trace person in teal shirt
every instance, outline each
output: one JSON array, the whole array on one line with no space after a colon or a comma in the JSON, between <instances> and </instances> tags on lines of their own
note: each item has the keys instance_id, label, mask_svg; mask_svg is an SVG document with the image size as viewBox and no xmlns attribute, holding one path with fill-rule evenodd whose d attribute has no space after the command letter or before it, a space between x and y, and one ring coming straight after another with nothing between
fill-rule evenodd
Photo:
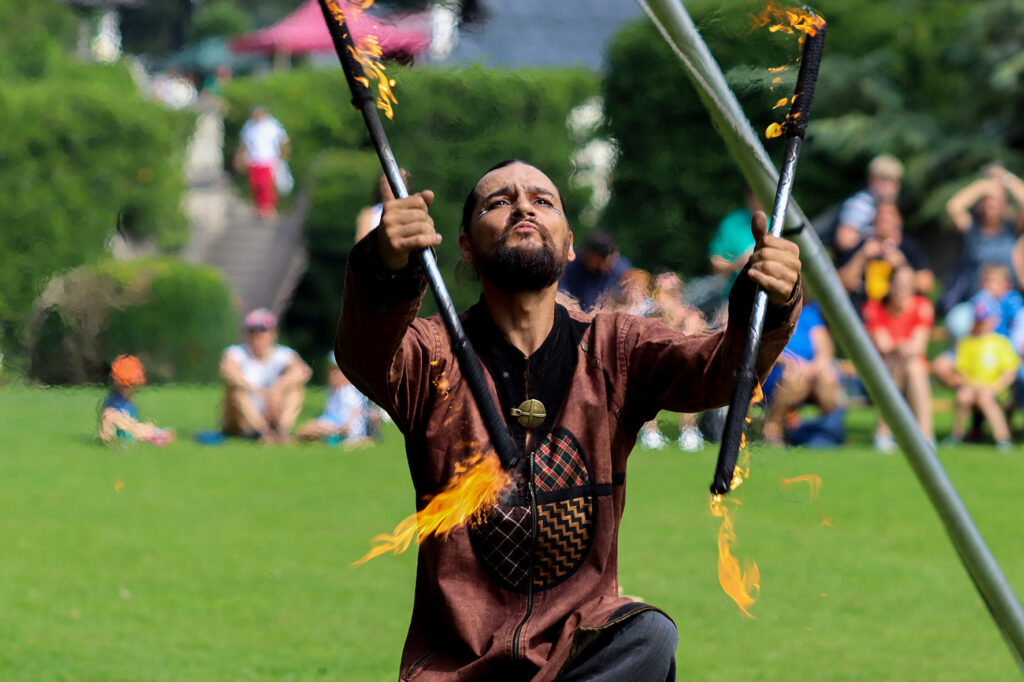
<instances>
[{"instance_id":1,"label":"person in teal shirt","mask_svg":"<svg viewBox=\"0 0 1024 682\"><path fill-rule=\"evenodd\" d=\"M744 206L729 213L721 220L709 245L708 250L711 273L726 280L723 292L723 300L727 297L733 283L745 264L754 247L754 243L750 228L753 211L761 210L760 202L749 188L744 191Z\"/></svg>"}]
</instances>

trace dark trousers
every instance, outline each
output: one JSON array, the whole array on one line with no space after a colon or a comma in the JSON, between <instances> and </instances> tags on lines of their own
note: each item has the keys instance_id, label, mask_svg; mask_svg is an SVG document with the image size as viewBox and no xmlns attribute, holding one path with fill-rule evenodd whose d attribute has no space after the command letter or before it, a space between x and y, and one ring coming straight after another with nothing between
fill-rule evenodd
<instances>
[{"instance_id":1,"label":"dark trousers","mask_svg":"<svg viewBox=\"0 0 1024 682\"><path fill-rule=\"evenodd\" d=\"M670 619L656 611L645 611L602 634L574 660L571 668L558 678L557 682L623 682L675 682L675 653L678 641L677 629Z\"/></svg>"}]
</instances>

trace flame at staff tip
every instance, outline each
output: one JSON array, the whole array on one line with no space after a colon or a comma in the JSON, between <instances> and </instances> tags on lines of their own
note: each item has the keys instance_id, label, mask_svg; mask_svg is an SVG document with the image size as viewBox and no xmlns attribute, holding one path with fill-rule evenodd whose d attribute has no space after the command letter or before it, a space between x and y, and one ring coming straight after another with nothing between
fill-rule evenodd
<instances>
[{"instance_id":1,"label":"flame at staff tip","mask_svg":"<svg viewBox=\"0 0 1024 682\"><path fill-rule=\"evenodd\" d=\"M511 482L511 475L504 470L497 456L493 452L485 455L475 455L465 463L456 464L453 476L441 492L431 497L422 510L406 518L396 526L392 534L380 534L373 539L375 546L352 566L359 565L388 552L403 553L417 536L420 543L432 536L443 539L455 528L464 524L475 525L483 521L488 511L497 503L501 493Z\"/></svg>"},{"instance_id":2,"label":"flame at staff tip","mask_svg":"<svg viewBox=\"0 0 1024 682\"><path fill-rule=\"evenodd\" d=\"M389 120L393 120L394 108L397 100L391 88L395 85L395 81L387 77L382 61L383 51L376 35L368 34L358 41L353 41L354 47L349 49L353 56L362 66L369 78L358 79L365 87L369 88L371 79L377 82L378 96L376 100L377 107L382 110ZM372 6L374 0L325 0L332 17L341 25L345 20L345 12L340 3L345 2L351 10L352 17Z\"/></svg>"},{"instance_id":3,"label":"flame at staff tip","mask_svg":"<svg viewBox=\"0 0 1024 682\"><path fill-rule=\"evenodd\" d=\"M785 8L773 0L769 0L763 12L758 15L751 15L754 29L768 25L768 30L773 33L781 32L789 34L801 33L800 40L801 44L805 35L813 36L826 25L824 18L806 8Z\"/></svg>"},{"instance_id":4,"label":"flame at staff tip","mask_svg":"<svg viewBox=\"0 0 1024 682\"><path fill-rule=\"evenodd\" d=\"M738 541L725 497L721 495L711 495L709 502L709 510L714 517L722 519L717 538L718 550L718 573L720 585L725 593L733 600L744 614L752 619L757 619L747 609L754 604L760 591L760 575L757 563L749 559L746 563L746 570L741 570L738 560L732 554L731 547ZM737 489L749 475L749 451L746 447L745 434L741 434L741 446L742 458L735 467L730 485L730 491ZM751 405L761 402L764 398L761 382L757 382L751 401ZM730 498L731 503L740 504L737 500Z\"/></svg>"}]
</instances>

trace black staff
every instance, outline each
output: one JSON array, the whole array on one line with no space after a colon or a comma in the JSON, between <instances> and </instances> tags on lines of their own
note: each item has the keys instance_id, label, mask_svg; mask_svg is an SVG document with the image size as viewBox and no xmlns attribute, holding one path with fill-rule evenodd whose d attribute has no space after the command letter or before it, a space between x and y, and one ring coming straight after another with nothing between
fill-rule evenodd
<instances>
[{"instance_id":1,"label":"black staff","mask_svg":"<svg viewBox=\"0 0 1024 682\"><path fill-rule=\"evenodd\" d=\"M509 469L518 461L520 454L496 405L489 393L481 368L463 328L439 270L431 249L422 249L419 255L439 310L452 341L452 347L481 415L493 446L504 468ZM347 0L318 0L351 91L353 105L360 110L393 193L398 198L409 197L408 191L380 121L374 97L369 88L370 82L356 56L354 44L341 10L340 3Z\"/></svg>"},{"instance_id":2,"label":"black staff","mask_svg":"<svg viewBox=\"0 0 1024 682\"><path fill-rule=\"evenodd\" d=\"M724 427L714 478L709 489L714 495L723 495L730 490L748 412L758 378L755 367L767 305L767 294L758 288L752 311L740 366L736 374L736 380ZM826 25L822 23L813 35L806 35L792 106L784 125L787 143L771 217L769 233L776 237L781 235L791 192L799 153L806 130L823 48Z\"/></svg>"}]
</instances>

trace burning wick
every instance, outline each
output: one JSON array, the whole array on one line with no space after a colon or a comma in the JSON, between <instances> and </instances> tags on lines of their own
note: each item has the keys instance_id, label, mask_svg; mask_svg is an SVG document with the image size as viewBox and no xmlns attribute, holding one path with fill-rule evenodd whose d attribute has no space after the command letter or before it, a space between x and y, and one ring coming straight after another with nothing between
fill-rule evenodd
<instances>
[{"instance_id":1,"label":"burning wick","mask_svg":"<svg viewBox=\"0 0 1024 682\"><path fill-rule=\"evenodd\" d=\"M398 554L404 552L415 538L420 543L433 535L443 540L455 528L467 524L473 526L483 521L490 510L498 501L501 493L511 482L511 475L504 470L497 456L493 452L485 455L474 455L468 462L456 464L454 474L442 491L431 497L423 509L405 519L396 526L392 534L380 534L373 539L374 545L368 553L352 565L360 565L387 552Z\"/></svg>"},{"instance_id":2,"label":"burning wick","mask_svg":"<svg viewBox=\"0 0 1024 682\"><path fill-rule=\"evenodd\" d=\"M397 100L391 88L395 85L395 81L387 77L382 61L383 50L376 35L369 34L365 36L354 45L352 55L362 66L365 73L372 79L377 81L378 96L376 100L377 108L383 111L389 120L393 120L394 108ZM373 4L374 0L326 0L327 7L333 17L339 24L345 23L345 12L340 5L343 1L351 12L350 16L353 18ZM359 79L365 87L369 87L371 79Z\"/></svg>"}]
</instances>

